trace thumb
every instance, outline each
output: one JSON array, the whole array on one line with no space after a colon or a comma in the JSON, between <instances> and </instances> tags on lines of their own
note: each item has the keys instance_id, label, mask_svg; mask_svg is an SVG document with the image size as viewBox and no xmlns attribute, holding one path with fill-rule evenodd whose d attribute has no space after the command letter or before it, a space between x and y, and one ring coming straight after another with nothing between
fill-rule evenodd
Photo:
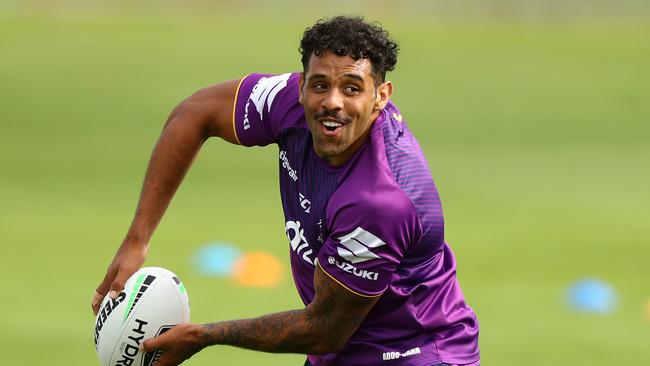
<instances>
[{"instance_id":1,"label":"thumb","mask_svg":"<svg viewBox=\"0 0 650 366\"><path fill-rule=\"evenodd\" d=\"M146 340L141 344L140 349L141 351L145 352L149 352L154 351L154 350L159 348L158 345L159 341L155 338L151 338L151 339Z\"/></svg>"}]
</instances>

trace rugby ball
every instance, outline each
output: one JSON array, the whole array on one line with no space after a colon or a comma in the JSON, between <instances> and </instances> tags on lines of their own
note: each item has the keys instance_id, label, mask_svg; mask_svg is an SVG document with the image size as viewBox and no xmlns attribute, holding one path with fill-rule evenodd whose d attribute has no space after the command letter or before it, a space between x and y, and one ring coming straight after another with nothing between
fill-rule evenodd
<instances>
[{"instance_id":1,"label":"rugby ball","mask_svg":"<svg viewBox=\"0 0 650 366\"><path fill-rule=\"evenodd\" d=\"M102 366L149 366L160 357L159 352L142 352L138 349L144 340L158 336L177 324L189 322L190 316L189 299L184 285L175 274L163 268L155 267L145 267L136 272L128 279L122 292L113 300L107 295L101 303L95 323L94 336L95 347Z\"/></svg>"}]
</instances>

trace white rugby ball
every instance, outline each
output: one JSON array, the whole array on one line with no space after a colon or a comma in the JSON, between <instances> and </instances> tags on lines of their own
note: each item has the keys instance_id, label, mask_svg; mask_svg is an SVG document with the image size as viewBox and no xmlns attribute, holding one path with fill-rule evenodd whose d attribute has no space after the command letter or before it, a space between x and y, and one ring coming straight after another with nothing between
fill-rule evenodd
<instances>
[{"instance_id":1,"label":"white rugby ball","mask_svg":"<svg viewBox=\"0 0 650 366\"><path fill-rule=\"evenodd\" d=\"M159 352L142 353L139 349L140 344L145 340L160 335L175 325L188 322L190 318L189 299L184 285L175 274L163 268L155 267L145 267L133 274L127 281L123 290L115 299L111 299L107 295L103 300L99 309L95 324L94 338L96 351L102 366L149 366L160 356Z\"/></svg>"}]
</instances>

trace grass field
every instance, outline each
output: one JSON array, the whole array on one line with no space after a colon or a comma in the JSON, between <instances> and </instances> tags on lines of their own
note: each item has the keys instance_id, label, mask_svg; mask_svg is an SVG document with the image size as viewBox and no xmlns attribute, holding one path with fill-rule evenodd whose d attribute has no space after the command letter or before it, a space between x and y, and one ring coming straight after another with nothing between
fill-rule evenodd
<instances>
[{"instance_id":1,"label":"grass field","mask_svg":"<svg viewBox=\"0 0 650 366\"><path fill-rule=\"evenodd\" d=\"M442 197L446 215L447 237L457 255L461 285L480 319L482 359L484 365L601 365L650 363L650 316L643 313L650 296L650 73L650 26L637 21L524 22L513 19L431 21L424 16L381 16L376 16L402 45L398 69L390 77L396 85L394 98L423 146ZM171 13L29 10L0 10L0 273L4 279L2 309L2 365L96 365L92 337L93 318L88 302L130 221L148 157L167 114L175 104L200 87L254 71L281 72L300 69L297 45L301 32L319 16L299 14L273 17L224 15L213 10ZM287 262L287 246L277 188L276 148L244 149L214 140L206 146L155 235L148 264L171 268L185 280L192 303L192 320L198 322L254 316L301 306L287 267L283 282L274 290L241 288L228 281L199 276L189 260L195 247L214 240L230 241L245 250L265 250ZM593 276L609 282L620 294L618 311L604 316L573 313L563 303L564 291L572 281ZM194 357L189 365L301 365L301 355L271 355L218 346Z\"/></svg>"}]
</instances>

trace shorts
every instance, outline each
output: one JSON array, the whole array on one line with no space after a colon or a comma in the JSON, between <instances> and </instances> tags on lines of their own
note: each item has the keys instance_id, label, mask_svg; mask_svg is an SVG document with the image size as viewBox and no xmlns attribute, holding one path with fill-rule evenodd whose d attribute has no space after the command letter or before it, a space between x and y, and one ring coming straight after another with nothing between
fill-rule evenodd
<instances>
[{"instance_id":1,"label":"shorts","mask_svg":"<svg viewBox=\"0 0 650 366\"><path fill-rule=\"evenodd\" d=\"M470 364L462 365L453 365L444 363L433 365L431 366L480 366L480 361L476 361L476 362ZM312 366L308 359L306 360L304 364L304 366Z\"/></svg>"}]
</instances>

